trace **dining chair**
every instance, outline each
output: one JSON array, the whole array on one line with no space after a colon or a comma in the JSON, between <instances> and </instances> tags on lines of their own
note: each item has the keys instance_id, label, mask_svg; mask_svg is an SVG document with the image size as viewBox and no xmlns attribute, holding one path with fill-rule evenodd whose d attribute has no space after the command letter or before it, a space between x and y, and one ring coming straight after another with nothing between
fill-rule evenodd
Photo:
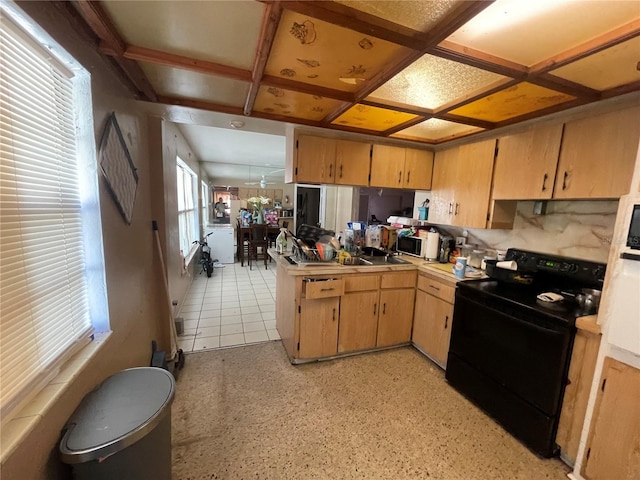
<instances>
[{"instance_id":1,"label":"dining chair","mask_svg":"<svg viewBox=\"0 0 640 480\"><path fill-rule=\"evenodd\" d=\"M250 227L250 235L249 246L248 263L251 271L252 267L252 260L258 261L259 257L263 259L266 270L267 268L267 263L268 255L267 251L269 242L268 235L268 229L267 224L259 224L253 223Z\"/></svg>"},{"instance_id":2,"label":"dining chair","mask_svg":"<svg viewBox=\"0 0 640 480\"><path fill-rule=\"evenodd\" d=\"M244 266L244 261L246 257L248 261L249 252L250 230L246 227L243 228L241 223L239 219L237 220L236 235L237 249L236 253L237 259L241 262L241 266Z\"/></svg>"}]
</instances>

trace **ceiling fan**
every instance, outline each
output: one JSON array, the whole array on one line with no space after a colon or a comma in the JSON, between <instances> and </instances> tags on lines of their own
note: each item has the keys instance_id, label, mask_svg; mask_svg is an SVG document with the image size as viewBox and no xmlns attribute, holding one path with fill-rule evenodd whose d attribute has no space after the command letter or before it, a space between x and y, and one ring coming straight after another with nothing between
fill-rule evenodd
<instances>
[{"instance_id":1,"label":"ceiling fan","mask_svg":"<svg viewBox=\"0 0 640 480\"><path fill-rule=\"evenodd\" d=\"M262 175L260 181L248 182L243 183L246 185L259 185L261 189L262 188L266 188L267 185L271 185L276 183L274 182L267 182L265 175Z\"/></svg>"}]
</instances>

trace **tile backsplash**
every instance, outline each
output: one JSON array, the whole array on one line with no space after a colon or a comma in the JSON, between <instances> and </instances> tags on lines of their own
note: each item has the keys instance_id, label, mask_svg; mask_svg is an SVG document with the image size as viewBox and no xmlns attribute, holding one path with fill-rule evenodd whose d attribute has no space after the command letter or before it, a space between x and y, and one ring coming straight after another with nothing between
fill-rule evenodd
<instances>
[{"instance_id":1,"label":"tile backsplash","mask_svg":"<svg viewBox=\"0 0 640 480\"><path fill-rule=\"evenodd\" d=\"M607 261L612 236L614 228L618 205L618 200L607 201L548 201L546 207L546 215L534 215L534 201L519 201L513 230L466 229L468 233L467 243L477 244L481 248L505 249L518 248L601 262ZM461 236L464 229L446 226L443 228L454 236Z\"/></svg>"}]
</instances>

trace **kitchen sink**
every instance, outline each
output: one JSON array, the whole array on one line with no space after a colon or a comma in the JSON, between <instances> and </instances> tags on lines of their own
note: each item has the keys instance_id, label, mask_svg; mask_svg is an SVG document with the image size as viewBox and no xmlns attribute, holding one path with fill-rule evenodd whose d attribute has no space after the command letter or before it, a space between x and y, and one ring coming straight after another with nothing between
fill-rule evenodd
<instances>
[{"instance_id":1,"label":"kitchen sink","mask_svg":"<svg viewBox=\"0 0 640 480\"><path fill-rule=\"evenodd\" d=\"M395 256L359 256L352 258L352 265L372 265L372 266L389 264L398 265L410 264L411 263Z\"/></svg>"}]
</instances>

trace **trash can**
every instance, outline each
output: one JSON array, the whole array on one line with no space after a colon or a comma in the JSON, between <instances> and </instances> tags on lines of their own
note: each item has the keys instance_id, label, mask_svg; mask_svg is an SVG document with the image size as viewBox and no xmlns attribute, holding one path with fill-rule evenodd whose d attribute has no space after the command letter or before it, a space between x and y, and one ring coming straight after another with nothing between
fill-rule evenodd
<instances>
[{"instance_id":1,"label":"trash can","mask_svg":"<svg viewBox=\"0 0 640 480\"><path fill-rule=\"evenodd\" d=\"M60 454L63 462L71 465L74 480L137 480L142 479L171 480L171 406L175 393L175 380L168 371L153 367L141 367L124 370L108 378L85 397L67 422L60 444Z\"/></svg>"}]
</instances>

